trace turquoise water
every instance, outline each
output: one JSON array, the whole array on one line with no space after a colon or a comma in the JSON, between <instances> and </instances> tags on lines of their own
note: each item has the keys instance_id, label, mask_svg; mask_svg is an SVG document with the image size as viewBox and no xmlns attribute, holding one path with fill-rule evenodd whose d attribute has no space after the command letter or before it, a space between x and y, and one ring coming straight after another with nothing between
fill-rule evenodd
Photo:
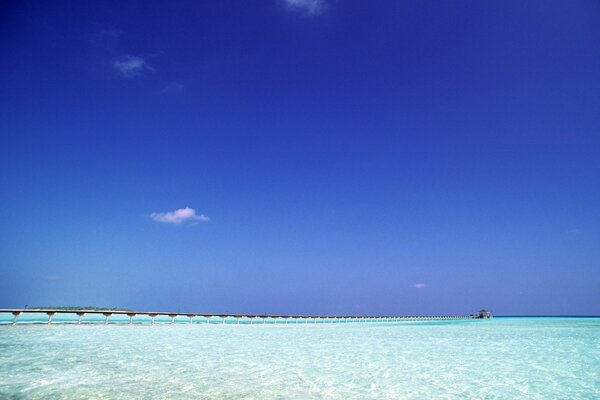
<instances>
[{"instance_id":1,"label":"turquoise water","mask_svg":"<svg viewBox=\"0 0 600 400\"><path fill-rule=\"evenodd\" d=\"M363 399L600 399L600 318L496 318L492 320L472 320L429 322L265 325L178 324L172 325L32 325L0 326L0 399Z\"/></svg>"}]
</instances>

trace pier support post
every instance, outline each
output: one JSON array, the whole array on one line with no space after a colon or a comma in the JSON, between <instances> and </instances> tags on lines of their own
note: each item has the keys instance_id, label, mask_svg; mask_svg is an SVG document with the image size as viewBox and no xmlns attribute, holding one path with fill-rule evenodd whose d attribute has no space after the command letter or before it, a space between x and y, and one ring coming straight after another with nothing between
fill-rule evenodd
<instances>
[{"instance_id":1,"label":"pier support post","mask_svg":"<svg viewBox=\"0 0 600 400\"><path fill-rule=\"evenodd\" d=\"M82 321L83 315L84 317L86 313L84 312L78 312L76 313L78 317L78 319L77 324L80 325L81 323L81 319Z\"/></svg>"},{"instance_id":2,"label":"pier support post","mask_svg":"<svg viewBox=\"0 0 600 400\"><path fill-rule=\"evenodd\" d=\"M154 325L155 323L155 319L157 316L157 314L148 314L151 318L151 324Z\"/></svg>"},{"instance_id":3,"label":"pier support post","mask_svg":"<svg viewBox=\"0 0 600 400\"><path fill-rule=\"evenodd\" d=\"M108 323L109 317L113 314L111 313L103 313L104 317L105 315L105 320L104 324L107 325L108 325Z\"/></svg>"},{"instance_id":4,"label":"pier support post","mask_svg":"<svg viewBox=\"0 0 600 400\"><path fill-rule=\"evenodd\" d=\"M15 311L11 313L13 314L13 320L12 325L16 325L18 317L23 313L19 311Z\"/></svg>"},{"instance_id":5,"label":"pier support post","mask_svg":"<svg viewBox=\"0 0 600 400\"><path fill-rule=\"evenodd\" d=\"M175 314L169 314L169 316L171 319L171 324L174 324L175 318L178 316Z\"/></svg>"},{"instance_id":6,"label":"pier support post","mask_svg":"<svg viewBox=\"0 0 600 400\"><path fill-rule=\"evenodd\" d=\"M187 316L189 319L189 324L192 324L193 322L193 320L194 316L192 315L187 315Z\"/></svg>"},{"instance_id":7,"label":"pier support post","mask_svg":"<svg viewBox=\"0 0 600 400\"><path fill-rule=\"evenodd\" d=\"M54 312L47 312L48 317L48 321L47 324L51 324L53 317L56 313Z\"/></svg>"},{"instance_id":8,"label":"pier support post","mask_svg":"<svg viewBox=\"0 0 600 400\"><path fill-rule=\"evenodd\" d=\"M133 318L138 314L134 313L129 313L127 314L129 317L129 324L132 325Z\"/></svg>"}]
</instances>

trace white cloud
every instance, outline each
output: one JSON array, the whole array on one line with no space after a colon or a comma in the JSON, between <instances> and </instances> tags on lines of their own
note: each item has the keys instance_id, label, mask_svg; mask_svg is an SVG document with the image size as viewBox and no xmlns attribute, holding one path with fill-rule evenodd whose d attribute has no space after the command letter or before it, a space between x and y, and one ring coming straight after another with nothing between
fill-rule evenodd
<instances>
[{"instance_id":1,"label":"white cloud","mask_svg":"<svg viewBox=\"0 0 600 400\"><path fill-rule=\"evenodd\" d=\"M204 222L209 221L209 218L203 214L197 215L195 210L188 207L183 208L168 212L155 212L149 215L152 219L158 222L180 224L186 221L195 222Z\"/></svg>"},{"instance_id":2,"label":"white cloud","mask_svg":"<svg viewBox=\"0 0 600 400\"><path fill-rule=\"evenodd\" d=\"M155 72L154 68L145 62L141 57L128 55L117 60L113 61L112 65L114 69L118 71L123 77L129 78L137 76L146 71Z\"/></svg>"},{"instance_id":3,"label":"white cloud","mask_svg":"<svg viewBox=\"0 0 600 400\"><path fill-rule=\"evenodd\" d=\"M413 286L415 289L421 289L425 288L425 284L423 283L417 283L413 284Z\"/></svg>"},{"instance_id":4,"label":"white cloud","mask_svg":"<svg viewBox=\"0 0 600 400\"><path fill-rule=\"evenodd\" d=\"M115 40L119 39L122 35L123 31L117 28L110 26L100 30L100 36L111 40Z\"/></svg>"},{"instance_id":5,"label":"white cloud","mask_svg":"<svg viewBox=\"0 0 600 400\"><path fill-rule=\"evenodd\" d=\"M183 84L174 82L175 83L171 83L165 86L163 90L163 93L179 93L183 91L185 87Z\"/></svg>"},{"instance_id":6,"label":"white cloud","mask_svg":"<svg viewBox=\"0 0 600 400\"><path fill-rule=\"evenodd\" d=\"M310 16L315 16L321 14L324 10L326 6L325 0L283 0L286 7L290 10L294 11Z\"/></svg>"}]
</instances>

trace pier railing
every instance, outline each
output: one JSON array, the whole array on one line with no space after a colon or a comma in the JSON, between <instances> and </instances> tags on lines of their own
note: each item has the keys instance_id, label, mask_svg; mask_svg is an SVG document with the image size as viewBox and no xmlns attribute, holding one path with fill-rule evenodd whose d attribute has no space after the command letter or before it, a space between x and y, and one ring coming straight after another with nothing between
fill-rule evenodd
<instances>
[{"instance_id":1,"label":"pier railing","mask_svg":"<svg viewBox=\"0 0 600 400\"><path fill-rule=\"evenodd\" d=\"M122 310L69 309L68 309L0 309L0 313L7 313L12 314L12 325L23 323L40 323L52 324L54 317L58 314L68 314L78 316L76 320L61 321L61 323L84 324L96 323L113 324L162 324L169 323L169 320L164 321L164 317L170 317L170 324L182 323L195 324L205 323L210 324L284 324L355 323L382 322L417 321L428 320L451 320L479 318L475 315L424 315L380 316L350 315L315 315L239 314L222 314L167 312L146 312ZM19 317L25 314L35 314L46 314L48 320L42 321L25 321L19 322ZM88 315L104 316L104 319L82 320ZM112 316L128 317L124 319L110 321ZM157 322L156 318L160 318L162 322ZM142 321L141 317L145 317Z\"/></svg>"}]
</instances>

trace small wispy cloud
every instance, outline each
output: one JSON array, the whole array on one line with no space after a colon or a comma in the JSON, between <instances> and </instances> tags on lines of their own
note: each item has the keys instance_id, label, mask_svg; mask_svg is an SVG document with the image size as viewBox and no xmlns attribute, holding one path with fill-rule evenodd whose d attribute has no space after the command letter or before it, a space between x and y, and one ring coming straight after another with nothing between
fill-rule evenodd
<instances>
[{"instance_id":1,"label":"small wispy cloud","mask_svg":"<svg viewBox=\"0 0 600 400\"><path fill-rule=\"evenodd\" d=\"M211 220L206 215L202 214L196 214L195 210L189 207L185 207L173 211L167 212L155 212L150 214L150 216L153 220L158 222L167 223L180 224L184 222L205 222Z\"/></svg>"},{"instance_id":2,"label":"small wispy cloud","mask_svg":"<svg viewBox=\"0 0 600 400\"><path fill-rule=\"evenodd\" d=\"M109 26L100 30L99 34L101 38L106 38L111 40L115 40L119 39L122 35L123 31L117 28L110 26Z\"/></svg>"},{"instance_id":3,"label":"small wispy cloud","mask_svg":"<svg viewBox=\"0 0 600 400\"><path fill-rule=\"evenodd\" d=\"M145 72L153 72L156 70L143 60L143 58L136 56L128 55L113 61L112 65L115 70L122 76L128 78L134 77L139 75Z\"/></svg>"},{"instance_id":4,"label":"small wispy cloud","mask_svg":"<svg viewBox=\"0 0 600 400\"><path fill-rule=\"evenodd\" d=\"M326 0L282 0L288 10L300 13L307 16L316 16L322 14L326 7Z\"/></svg>"},{"instance_id":5,"label":"small wispy cloud","mask_svg":"<svg viewBox=\"0 0 600 400\"><path fill-rule=\"evenodd\" d=\"M583 231L582 229L578 228L571 228L566 231L567 234L573 235L577 235L582 233Z\"/></svg>"},{"instance_id":6,"label":"small wispy cloud","mask_svg":"<svg viewBox=\"0 0 600 400\"><path fill-rule=\"evenodd\" d=\"M162 92L165 93L179 93L183 91L185 87L184 85L180 83L175 82L167 85L163 88Z\"/></svg>"},{"instance_id":7,"label":"small wispy cloud","mask_svg":"<svg viewBox=\"0 0 600 400\"><path fill-rule=\"evenodd\" d=\"M415 283L414 285L413 283L413 288L417 289L421 289L425 288L426 285L423 283Z\"/></svg>"}]
</instances>

